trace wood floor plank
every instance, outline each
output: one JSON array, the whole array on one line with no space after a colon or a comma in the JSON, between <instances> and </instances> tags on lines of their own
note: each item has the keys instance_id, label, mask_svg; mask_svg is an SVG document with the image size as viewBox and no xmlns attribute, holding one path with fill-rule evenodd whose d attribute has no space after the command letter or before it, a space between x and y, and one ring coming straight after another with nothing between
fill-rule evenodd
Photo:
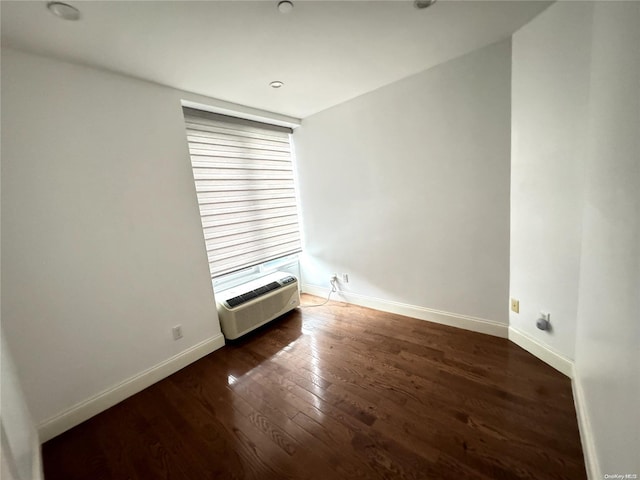
<instances>
[{"instance_id":1,"label":"wood floor plank","mask_svg":"<svg viewBox=\"0 0 640 480\"><path fill-rule=\"evenodd\" d=\"M330 302L323 307L299 309L226 346L43 445L45 480L104 479L174 479L366 479L577 480L586 479L570 380L507 340L337 302ZM305 296L302 303L318 303L317 298Z\"/></svg>"}]
</instances>

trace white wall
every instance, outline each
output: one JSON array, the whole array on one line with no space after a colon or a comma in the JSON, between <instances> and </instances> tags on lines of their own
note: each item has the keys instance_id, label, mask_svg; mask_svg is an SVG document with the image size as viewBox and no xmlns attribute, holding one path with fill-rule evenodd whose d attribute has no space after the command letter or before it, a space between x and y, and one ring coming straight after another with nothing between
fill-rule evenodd
<instances>
[{"instance_id":1,"label":"white wall","mask_svg":"<svg viewBox=\"0 0 640 480\"><path fill-rule=\"evenodd\" d=\"M547 9L513 35L511 195L511 226L510 295L520 300L520 314L510 312L510 326L544 343L557 352L573 360L576 327L584 176L586 125L589 91L589 70L591 43L591 18L592 4L588 2L560 2ZM552 328L549 333L535 328L541 310L551 313Z\"/></svg>"},{"instance_id":2,"label":"white wall","mask_svg":"<svg viewBox=\"0 0 640 480\"><path fill-rule=\"evenodd\" d=\"M509 226L510 73L510 40L505 40L307 118L293 136L296 151L305 239L305 254L303 261L303 284L327 287L330 274L334 272L350 273L350 283L342 287L358 295L507 323Z\"/></svg>"},{"instance_id":3,"label":"white wall","mask_svg":"<svg viewBox=\"0 0 640 480\"><path fill-rule=\"evenodd\" d=\"M213 296L190 163L180 102L184 98L209 104L214 101L110 73L4 49L2 57L2 321L34 420L40 426L115 385L123 397L141 387L138 375L161 364L184 352L203 344L209 350L223 344ZM184 338L174 342L170 327L182 323ZM116 386L130 378L138 379L126 389ZM66 421L72 424L83 419L81 414ZM108 407L109 401L98 404L98 409ZM95 413L95 408L83 412Z\"/></svg>"},{"instance_id":4,"label":"white wall","mask_svg":"<svg viewBox=\"0 0 640 480\"><path fill-rule=\"evenodd\" d=\"M640 474L640 413L637 406L640 395L640 196L640 28L640 5L636 2L558 2L516 33L513 38L511 295L520 298L521 315L511 314L511 328L523 331L538 343L573 360L574 391L590 479L601 479L606 474ZM534 323L540 309L551 311L554 329L550 334L535 330Z\"/></svg>"},{"instance_id":5,"label":"white wall","mask_svg":"<svg viewBox=\"0 0 640 480\"><path fill-rule=\"evenodd\" d=\"M585 410L589 419L601 479L605 474L626 473L640 473L640 323L640 2L597 2L594 7L593 46L591 76L586 195L584 205L581 270L576 345L576 380L583 394Z\"/></svg>"}]
</instances>

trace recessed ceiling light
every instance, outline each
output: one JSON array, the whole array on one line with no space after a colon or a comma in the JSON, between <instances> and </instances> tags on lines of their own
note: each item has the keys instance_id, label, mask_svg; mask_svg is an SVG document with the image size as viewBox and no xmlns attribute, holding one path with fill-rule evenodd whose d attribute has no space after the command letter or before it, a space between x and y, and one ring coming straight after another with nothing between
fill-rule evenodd
<instances>
[{"instance_id":1,"label":"recessed ceiling light","mask_svg":"<svg viewBox=\"0 0 640 480\"><path fill-rule=\"evenodd\" d=\"M287 0L284 0L279 2L277 6L279 11L284 14L291 12L293 8L293 4L292 2Z\"/></svg>"},{"instance_id":2,"label":"recessed ceiling light","mask_svg":"<svg viewBox=\"0 0 640 480\"><path fill-rule=\"evenodd\" d=\"M61 18L66 20L75 21L80 19L80 11L76 8L72 6L65 3L53 1L48 3L47 4L47 8L55 15Z\"/></svg>"},{"instance_id":3,"label":"recessed ceiling light","mask_svg":"<svg viewBox=\"0 0 640 480\"><path fill-rule=\"evenodd\" d=\"M433 5L438 0L414 0L414 4L415 8L420 9L424 9Z\"/></svg>"},{"instance_id":4,"label":"recessed ceiling light","mask_svg":"<svg viewBox=\"0 0 640 480\"><path fill-rule=\"evenodd\" d=\"M270 84L271 87L275 89L281 88L285 84L281 81L272 81Z\"/></svg>"}]
</instances>

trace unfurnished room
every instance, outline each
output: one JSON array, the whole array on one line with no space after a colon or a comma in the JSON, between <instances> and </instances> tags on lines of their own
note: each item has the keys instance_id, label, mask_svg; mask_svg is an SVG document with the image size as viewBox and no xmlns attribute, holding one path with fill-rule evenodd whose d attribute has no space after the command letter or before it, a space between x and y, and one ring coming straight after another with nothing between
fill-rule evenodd
<instances>
[{"instance_id":1,"label":"unfurnished room","mask_svg":"<svg viewBox=\"0 0 640 480\"><path fill-rule=\"evenodd\" d=\"M640 474L640 1L435 0L0 1L1 32L0 309L1 318L0 478L10 480L302 479L629 480Z\"/></svg>"}]
</instances>

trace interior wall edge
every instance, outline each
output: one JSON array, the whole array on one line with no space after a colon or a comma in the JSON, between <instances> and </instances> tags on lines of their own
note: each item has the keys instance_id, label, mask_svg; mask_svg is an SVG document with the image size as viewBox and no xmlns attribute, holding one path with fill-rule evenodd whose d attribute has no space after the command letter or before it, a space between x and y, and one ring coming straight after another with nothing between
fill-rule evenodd
<instances>
[{"instance_id":1,"label":"interior wall edge","mask_svg":"<svg viewBox=\"0 0 640 480\"><path fill-rule=\"evenodd\" d=\"M588 480L598 480L603 478L598 462L597 458L593 432L589 418L587 404L583 388L580 380L580 376L575 373L576 365L574 365L572 381L572 389L578 424L583 453Z\"/></svg>"},{"instance_id":2,"label":"interior wall edge","mask_svg":"<svg viewBox=\"0 0 640 480\"><path fill-rule=\"evenodd\" d=\"M194 362L220 348L225 345L224 336L220 333L209 338L140 373L129 378L95 395L44 421L37 426L40 442L43 443L68 430L165 378Z\"/></svg>"},{"instance_id":3,"label":"interior wall edge","mask_svg":"<svg viewBox=\"0 0 640 480\"><path fill-rule=\"evenodd\" d=\"M503 338L508 338L508 325L497 321L437 310L425 307L367 296L350 292L336 292L331 299L355 305L362 306L378 310L436 323ZM322 297L328 297L330 289L312 284L301 284L302 292Z\"/></svg>"}]
</instances>

